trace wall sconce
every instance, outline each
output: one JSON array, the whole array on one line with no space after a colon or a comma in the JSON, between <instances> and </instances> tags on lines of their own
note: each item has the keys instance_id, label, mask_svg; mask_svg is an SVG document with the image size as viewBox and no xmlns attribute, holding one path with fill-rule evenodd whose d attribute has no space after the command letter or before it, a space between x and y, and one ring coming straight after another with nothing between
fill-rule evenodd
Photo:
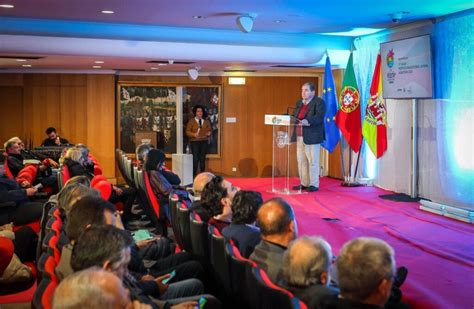
<instances>
[{"instance_id":1,"label":"wall sconce","mask_svg":"<svg viewBox=\"0 0 474 309\"><path fill-rule=\"evenodd\" d=\"M246 78L244 77L229 77L228 83L230 84L228 85L245 85L246 83Z\"/></svg>"}]
</instances>

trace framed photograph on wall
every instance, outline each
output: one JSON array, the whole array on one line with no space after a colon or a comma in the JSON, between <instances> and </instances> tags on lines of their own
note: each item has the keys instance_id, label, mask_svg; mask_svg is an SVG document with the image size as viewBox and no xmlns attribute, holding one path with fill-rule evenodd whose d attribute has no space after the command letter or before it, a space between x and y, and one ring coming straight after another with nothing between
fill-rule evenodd
<instances>
[{"instance_id":1,"label":"framed photograph on wall","mask_svg":"<svg viewBox=\"0 0 474 309\"><path fill-rule=\"evenodd\" d=\"M119 125L118 132L119 148L128 153L134 153L137 145L144 143L149 143L169 155L180 152L186 152L189 142L185 132L188 121L194 117L192 109L196 105L202 105L205 109L205 114L211 125L212 130L209 140L207 157L220 157L220 126L219 113L221 109L222 96L221 85L168 85L128 83L119 83L117 90L118 117L117 121ZM177 125L182 125L182 135L178 136ZM183 140L183 149L177 149L179 140ZM182 105L182 114L177 115L177 111Z\"/></svg>"},{"instance_id":2,"label":"framed photograph on wall","mask_svg":"<svg viewBox=\"0 0 474 309\"><path fill-rule=\"evenodd\" d=\"M119 131L120 148L127 153L134 153L136 146L142 143L149 143L168 154L176 153L176 143L177 139L176 126L176 86L136 85L119 84L118 89L120 126Z\"/></svg>"},{"instance_id":3,"label":"framed photograph on wall","mask_svg":"<svg viewBox=\"0 0 474 309\"><path fill-rule=\"evenodd\" d=\"M183 86L183 132L185 132L188 121L194 118L194 115L192 111L194 106L199 105L203 106L205 109L204 118L208 119L211 125L212 131L209 140L209 145L207 149L207 157L220 157L220 126L219 113L221 109L221 86ZM189 145L189 140L185 133L183 134L183 146L186 150Z\"/></svg>"}]
</instances>

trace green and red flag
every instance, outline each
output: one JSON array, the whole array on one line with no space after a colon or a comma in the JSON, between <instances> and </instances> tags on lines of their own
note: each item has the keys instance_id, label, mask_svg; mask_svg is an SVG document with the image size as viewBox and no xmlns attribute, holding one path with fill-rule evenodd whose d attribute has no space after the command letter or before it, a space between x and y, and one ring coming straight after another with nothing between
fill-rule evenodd
<instances>
[{"instance_id":1,"label":"green and red flag","mask_svg":"<svg viewBox=\"0 0 474 309\"><path fill-rule=\"evenodd\" d=\"M366 109L366 111L362 129L362 133L370 149L377 158L381 157L387 149L387 117L386 108L383 101L382 96L381 64L381 56L379 52L377 59L370 90L370 97Z\"/></svg>"},{"instance_id":2,"label":"green and red flag","mask_svg":"<svg viewBox=\"0 0 474 309\"><path fill-rule=\"evenodd\" d=\"M351 52L344 76L342 88L339 98L339 109L336 115L336 123L341 132L348 142L349 146L353 149L354 152L358 152L360 149L362 141L361 124L360 99L360 95L357 84L353 67L353 54Z\"/></svg>"}]
</instances>

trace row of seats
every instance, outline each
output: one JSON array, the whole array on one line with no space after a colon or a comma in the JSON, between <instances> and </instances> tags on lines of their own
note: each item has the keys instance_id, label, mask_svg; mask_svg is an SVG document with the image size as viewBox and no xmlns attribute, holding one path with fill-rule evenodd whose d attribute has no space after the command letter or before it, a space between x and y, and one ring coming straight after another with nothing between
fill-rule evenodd
<instances>
[{"instance_id":1,"label":"row of seats","mask_svg":"<svg viewBox=\"0 0 474 309\"><path fill-rule=\"evenodd\" d=\"M55 206L48 210L47 224L43 226L45 236L39 245L41 246L41 252L38 261L38 277L37 275L38 287L33 295L32 307L38 309L48 309L52 307L52 298L59 281L57 276L55 270L59 263L61 256L61 252L57 246L60 236L61 230L63 223L59 209Z\"/></svg>"},{"instance_id":2,"label":"row of seats","mask_svg":"<svg viewBox=\"0 0 474 309\"><path fill-rule=\"evenodd\" d=\"M226 241L217 228L201 220L198 214L189 211L189 202L180 200L176 195L170 198L170 207L171 223L177 242L182 248L198 257L208 271L213 274L213 279L222 292L219 296L234 303L240 303L248 308L283 308L307 308L307 306L290 292L276 285L270 281L265 271L261 269L252 261L243 257L232 240Z\"/></svg>"}]
</instances>

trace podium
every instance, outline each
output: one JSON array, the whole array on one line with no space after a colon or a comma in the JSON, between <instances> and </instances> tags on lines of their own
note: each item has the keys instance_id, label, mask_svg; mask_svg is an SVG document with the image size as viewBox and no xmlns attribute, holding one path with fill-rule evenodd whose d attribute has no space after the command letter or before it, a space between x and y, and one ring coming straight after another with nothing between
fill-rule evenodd
<instances>
[{"instance_id":1,"label":"podium","mask_svg":"<svg viewBox=\"0 0 474 309\"><path fill-rule=\"evenodd\" d=\"M294 133L298 125L296 123L297 119L289 115L265 115L265 125L271 125L273 128L272 151L272 188L270 192L282 194L301 194L302 190L293 190L292 187L300 185L299 179L290 178L290 163L296 159L296 152L291 150L292 141L291 140Z\"/></svg>"}]
</instances>

